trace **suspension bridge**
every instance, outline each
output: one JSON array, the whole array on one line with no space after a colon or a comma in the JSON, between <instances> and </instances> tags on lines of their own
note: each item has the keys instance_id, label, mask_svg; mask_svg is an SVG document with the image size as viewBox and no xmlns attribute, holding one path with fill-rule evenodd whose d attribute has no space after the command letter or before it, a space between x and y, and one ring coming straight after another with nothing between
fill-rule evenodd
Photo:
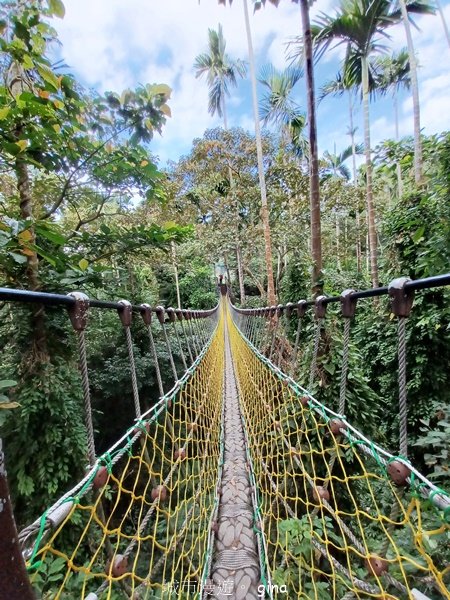
<instances>
[{"instance_id":1,"label":"suspension bridge","mask_svg":"<svg viewBox=\"0 0 450 600\"><path fill-rule=\"evenodd\" d=\"M449 597L450 571L439 550L450 537L450 496L417 470L408 459L407 432L406 326L416 291L450 284L450 274L422 280L395 279L388 287L358 292L346 290L343 295L256 309L233 307L223 285L218 306L205 312L92 300L77 292L68 296L0 289L2 300L66 306L77 339L84 404L88 466L84 478L20 532L16 533L0 447L0 598L5 600L58 599L216 599L297 598L349 600L359 598L435 600ZM367 437L345 417L351 328L359 300L388 295L398 328L399 434L398 453L392 453ZM108 451L99 454L96 449L85 334L94 309L118 310L130 366L130 427ZM329 304L339 303L344 339L337 410L321 404L311 392L317 372L321 334ZM160 397L148 410L143 412L136 372L131 325L137 317L148 334L148 350L153 361ZM296 367L302 341L301 330L309 312L315 329L309 380L304 386L297 381ZM170 390L165 389L154 335L160 335L166 346L174 383ZM284 333L294 319L296 326L292 345Z\"/></svg>"}]
</instances>

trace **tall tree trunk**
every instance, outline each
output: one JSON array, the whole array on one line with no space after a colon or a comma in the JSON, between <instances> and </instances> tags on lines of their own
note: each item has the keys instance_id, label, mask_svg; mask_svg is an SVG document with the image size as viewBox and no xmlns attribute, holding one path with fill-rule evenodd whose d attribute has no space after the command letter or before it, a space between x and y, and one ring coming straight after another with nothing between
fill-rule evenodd
<instances>
[{"instance_id":1,"label":"tall tree trunk","mask_svg":"<svg viewBox=\"0 0 450 600\"><path fill-rule=\"evenodd\" d=\"M224 130L227 131L228 131L227 115L226 108L225 100L225 96L223 96L222 99L222 110L224 125Z\"/></svg>"},{"instance_id":2,"label":"tall tree trunk","mask_svg":"<svg viewBox=\"0 0 450 600\"><path fill-rule=\"evenodd\" d=\"M367 57L363 56L361 60L362 64L363 103L364 121L364 139L366 167L366 193L368 220L368 228L370 263L370 271L373 288L379 287L378 272L377 239L375 220L375 212L373 202L372 179L372 163L371 158L370 135L369 95L369 85Z\"/></svg>"},{"instance_id":3,"label":"tall tree trunk","mask_svg":"<svg viewBox=\"0 0 450 600\"><path fill-rule=\"evenodd\" d=\"M398 143L399 140L399 124L398 101L398 96L395 90L393 100L394 104L395 124L395 138ZM401 199L403 194L403 183L402 178L401 165L399 161L397 161L396 164L397 183L398 193L398 198Z\"/></svg>"},{"instance_id":4,"label":"tall tree trunk","mask_svg":"<svg viewBox=\"0 0 450 600\"><path fill-rule=\"evenodd\" d=\"M340 252L340 226L339 215L336 211L335 220L335 225L336 245L336 249L337 267L340 271L341 267Z\"/></svg>"},{"instance_id":5,"label":"tall tree trunk","mask_svg":"<svg viewBox=\"0 0 450 600\"><path fill-rule=\"evenodd\" d=\"M344 263L346 266L347 262L347 258L348 238L348 219L346 215L344 218L344 246L343 257Z\"/></svg>"},{"instance_id":6,"label":"tall tree trunk","mask_svg":"<svg viewBox=\"0 0 450 600\"><path fill-rule=\"evenodd\" d=\"M286 271L286 269L288 265L288 251L287 242L285 241L283 246L284 260L284 268Z\"/></svg>"},{"instance_id":7,"label":"tall tree trunk","mask_svg":"<svg viewBox=\"0 0 450 600\"><path fill-rule=\"evenodd\" d=\"M441 18L444 30L449 48L450 46L450 34L442 8L441 4L439 0L436 0L436 6Z\"/></svg>"},{"instance_id":8,"label":"tall tree trunk","mask_svg":"<svg viewBox=\"0 0 450 600\"><path fill-rule=\"evenodd\" d=\"M181 302L179 282L178 269L177 263L176 250L174 242L171 242L171 251L172 263L174 271L175 283L176 286L177 304L178 309L181 309Z\"/></svg>"},{"instance_id":9,"label":"tall tree trunk","mask_svg":"<svg viewBox=\"0 0 450 600\"><path fill-rule=\"evenodd\" d=\"M265 297L265 291L263 286L261 282L250 269L248 266L245 266L245 271L253 280L256 286L257 287L261 298L264 303L266 302Z\"/></svg>"},{"instance_id":10,"label":"tall tree trunk","mask_svg":"<svg viewBox=\"0 0 450 600\"><path fill-rule=\"evenodd\" d=\"M256 79L254 55L247 0L243 0L244 8L245 23L247 36L252 92L253 109L255 125L255 132L257 156L259 181L261 196L261 214L264 232L265 248L265 256L267 276L267 288L268 302L272 305L276 304L276 297L275 293L272 258L271 237L265 178L263 166L263 159L261 133L260 129Z\"/></svg>"},{"instance_id":11,"label":"tall tree trunk","mask_svg":"<svg viewBox=\"0 0 450 600\"><path fill-rule=\"evenodd\" d=\"M391 189L389 185L385 185L385 192L387 196L388 200L387 205L388 210L391 210L392 206L392 196Z\"/></svg>"},{"instance_id":12,"label":"tall tree trunk","mask_svg":"<svg viewBox=\"0 0 450 600\"><path fill-rule=\"evenodd\" d=\"M369 235L367 230L366 239L366 247L365 258L366 272L368 278L370 275L370 248ZM367 213L366 215L366 226L368 221L367 217Z\"/></svg>"},{"instance_id":13,"label":"tall tree trunk","mask_svg":"<svg viewBox=\"0 0 450 600\"><path fill-rule=\"evenodd\" d=\"M41 362L48 360L47 339L45 325L45 310L43 305L33 304L31 311L31 317L33 344L33 353L38 361ZM15 169L17 180L17 185L19 196L21 219L33 219L33 205L31 187L27 163L22 159L17 157L15 164ZM29 289L37 292L40 288L39 273L39 260L36 251L30 251L26 256L27 260L26 275ZM34 227L31 225L28 229L31 235L30 244L35 244L35 236Z\"/></svg>"},{"instance_id":14,"label":"tall tree trunk","mask_svg":"<svg viewBox=\"0 0 450 600\"><path fill-rule=\"evenodd\" d=\"M420 125L420 110L419 91L417 73L417 64L409 19L405 0L399 0L399 3L406 35L410 66L411 87L413 103L414 129L414 144L415 148L414 155L414 164L415 180L418 185L422 182L423 174L422 147Z\"/></svg>"},{"instance_id":15,"label":"tall tree trunk","mask_svg":"<svg viewBox=\"0 0 450 600\"><path fill-rule=\"evenodd\" d=\"M228 164L228 172L230 184L230 189L232 197L232 201L236 203L236 251L237 267L240 296L240 301L241 305L244 305L246 300L245 296L244 279L242 264L242 257L239 239L238 219L239 219L234 177L230 166ZM225 97L222 98L222 109L224 125L224 130L228 131L227 115L226 110Z\"/></svg>"},{"instance_id":16,"label":"tall tree trunk","mask_svg":"<svg viewBox=\"0 0 450 600\"><path fill-rule=\"evenodd\" d=\"M238 243L236 246L236 251L237 267L239 283L240 297L241 306L243 306L246 300L244 284L243 268L242 261L242 257L240 244Z\"/></svg>"},{"instance_id":17,"label":"tall tree trunk","mask_svg":"<svg viewBox=\"0 0 450 600\"><path fill-rule=\"evenodd\" d=\"M275 282L277 295L278 293L279 295L279 290L280 282L282 267L282 260L281 249L277 248L277 269Z\"/></svg>"},{"instance_id":18,"label":"tall tree trunk","mask_svg":"<svg viewBox=\"0 0 450 600\"><path fill-rule=\"evenodd\" d=\"M312 281L314 293L320 293L322 286L322 259L321 236L320 193L319 183L318 162L317 131L315 105L314 71L312 38L310 24L308 0L300 0L303 40L305 57L305 68L307 92L307 110L309 129L309 137L310 159L309 164L310 186L311 243L311 249L313 265L313 281Z\"/></svg>"},{"instance_id":19,"label":"tall tree trunk","mask_svg":"<svg viewBox=\"0 0 450 600\"><path fill-rule=\"evenodd\" d=\"M228 256L227 252L224 252L224 262L226 270L227 276L227 282L230 289L231 289L231 280L229 267L228 260Z\"/></svg>"},{"instance_id":20,"label":"tall tree trunk","mask_svg":"<svg viewBox=\"0 0 450 600\"><path fill-rule=\"evenodd\" d=\"M353 180L353 184L356 188L357 182L356 153L355 135L353 115L353 104L351 91L348 92L349 104L350 134L351 138L352 156ZM355 208L357 236L356 237L356 250L357 268L357 272L361 273L361 222L359 208L358 204Z\"/></svg>"}]
</instances>

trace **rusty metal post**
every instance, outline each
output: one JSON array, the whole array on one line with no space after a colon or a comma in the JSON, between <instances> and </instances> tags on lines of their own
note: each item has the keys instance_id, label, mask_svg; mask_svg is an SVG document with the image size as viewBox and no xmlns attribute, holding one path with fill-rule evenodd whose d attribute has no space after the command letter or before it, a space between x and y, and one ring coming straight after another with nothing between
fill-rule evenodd
<instances>
[{"instance_id":1,"label":"rusty metal post","mask_svg":"<svg viewBox=\"0 0 450 600\"><path fill-rule=\"evenodd\" d=\"M0 437L0 600L35 600L35 596L31 587L26 568L21 552L18 540L18 535L14 519L7 480L4 455L2 445L2 441Z\"/></svg>"}]
</instances>

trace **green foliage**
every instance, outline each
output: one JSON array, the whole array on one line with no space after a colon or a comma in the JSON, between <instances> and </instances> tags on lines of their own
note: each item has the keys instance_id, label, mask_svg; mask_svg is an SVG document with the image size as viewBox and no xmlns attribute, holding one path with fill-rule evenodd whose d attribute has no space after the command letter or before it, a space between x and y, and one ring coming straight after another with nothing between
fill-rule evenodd
<instances>
[{"instance_id":1,"label":"green foliage","mask_svg":"<svg viewBox=\"0 0 450 600\"><path fill-rule=\"evenodd\" d=\"M109 92L103 96L85 91L63 65L52 65L49 48L57 36L48 18L65 16L62 0L15 2L0 6L0 16L4 25L0 39L2 82L0 86L0 166L1 170L0 273L7 286L23 288L42 288L63 293L78 288L95 297L125 297L131 292L134 300L150 301L145 285L151 278L145 270L149 257L191 237L193 227L166 220L165 225L152 219L150 206L164 202L164 179L147 147L155 132L160 132L171 112L168 103L172 90L165 84L152 83L121 93ZM80 382L66 311L51 309L31 309L1 305L0 339L5 350L0 373L1 379L16 381L3 408L17 407L14 411L1 410L1 426L7 452L9 475L18 523L30 522L79 476L86 463L86 444ZM101 429L100 445L119 432L113 424L101 421L102 412L109 413L107 402L111 399L121 411L116 422L121 434L133 419L132 406L119 403L129 396L130 371L113 360L117 344L123 348L120 357L127 364L118 316L113 321L95 322L91 329L99 344L94 343L88 359L106 369L114 365L115 373L107 373L98 384L100 389L94 404ZM137 338L136 356L144 403L151 405L158 394L149 373L154 371L148 357L148 341L141 330ZM168 363L159 339L163 369ZM109 382L115 379L115 391Z\"/></svg>"},{"instance_id":2,"label":"green foliage","mask_svg":"<svg viewBox=\"0 0 450 600\"><path fill-rule=\"evenodd\" d=\"M450 479L449 464L450 417L450 404L434 403L432 409L434 412L432 418L420 419L423 426L419 428L422 434L413 445L425 452L423 457L426 465L432 470L429 476L437 482L446 482Z\"/></svg>"},{"instance_id":3,"label":"green foliage","mask_svg":"<svg viewBox=\"0 0 450 600\"><path fill-rule=\"evenodd\" d=\"M424 140L425 168L430 184L419 193L406 177L405 184L409 192L384 215L382 231L385 246L383 263L385 282L400 274L416 279L447 272L450 259L450 182L448 176L448 169L450 165L450 135L446 133L439 136L432 136ZM424 422L433 423L436 411L444 410L449 405L447 367L450 356L449 344L450 318L448 289L436 289L417 293L408 326L408 401L409 435L412 440L422 440L418 446L413 446L412 451L416 461L426 469L430 466L424 458L420 448L424 443ZM389 399L390 406L397 406L398 391L397 387L396 328L389 318L384 304L379 311L368 311L358 322L357 328L372 386L382 399ZM390 145L385 144L379 159L389 168L399 157L398 153L389 154ZM388 436L392 447L397 447L397 418L395 409ZM406 163L405 156L412 165L412 148L407 140L406 144L397 146L403 148L402 169ZM436 432L444 444L449 442L448 433L444 428L437 427ZM440 473L441 480L445 477L445 473ZM388 405L384 410L393 410Z\"/></svg>"},{"instance_id":4,"label":"green foliage","mask_svg":"<svg viewBox=\"0 0 450 600\"><path fill-rule=\"evenodd\" d=\"M123 433L131 424L135 417L133 400L130 393L131 379L131 369L123 330L116 314L108 311L102 314L100 319L91 323L88 333L88 361L90 368L90 378L94 416L94 426L96 430L96 440L98 452L106 451ZM150 355L148 335L140 319L134 319L132 330L134 359L142 411L147 410L155 403L159 396L153 361ZM154 324L153 331L165 391L170 389L174 383L169 361L169 357L159 324ZM172 335L171 327L167 329L174 352L177 369L180 374L183 368L178 357L176 341Z\"/></svg>"},{"instance_id":5,"label":"green foliage","mask_svg":"<svg viewBox=\"0 0 450 600\"><path fill-rule=\"evenodd\" d=\"M188 307L204 309L209 308L217 304L217 293L215 285L212 279L212 274L211 267L203 263L200 259L196 259L191 264L188 269L180 278L180 292L182 305Z\"/></svg>"},{"instance_id":6,"label":"green foliage","mask_svg":"<svg viewBox=\"0 0 450 600\"><path fill-rule=\"evenodd\" d=\"M450 134L443 134L442 136L430 138L425 146L427 162L433 163L433 171L429 170L431 185L427 191L419 195L415 192L405 196L386 216L384 224L383 233L390 242L386 256L391 273L401 266L402 272L414 278L420 278L446 272L450 260L450 183L447 170L450 166Z\"/></svg>"},{"instance_id":7,"label":"green foliage","mask_svg":"<svg viewBox=\"0 0 450 600\"><path fill-rule=\"evenodd\" d=\"M8 473L12 488L16 491L16 514L22 522L30 522L51 501L56 499L61 491L80 477L86 460L86 439L83 421L81 388L78 374L74 366L60 359L51 364L38 365L32 374L24 373L20 378L20 385L16 389L14 397L20 403L20 407L11 413L3 428L8 468Z\"/></svg>"},{"instance_id":8,"label":"green foliage","mask_svg":"<svg viewBox=\"0 0 450 600\"><path fill-rule=\"evenodd\" d=\"M316 516L311 519L307 514L300 518L291 518L278 522L278 538L285 549L286 554L294 559L291 567L288 559L286 567L276 569L272 575L273 583L279 586L287 584L292 598L300 589L308 594L308 596L318 598L322 600L329 600L333 597L342 597L346 589L341 585L334 582L333 587L334 596L330 594L330 584L326 582L320 582L312 581L306 568L301 576L303 580L299 581L299 572L298 563L303 558L310 562L313 551L312 538L319 542L326 537L336 542L339 547L343 543L341 537L334 532L334 524L331 518L326 516L321 518Z\"/></svg>"},{"instance_id":9,"label":"green foliage","mask_svg":"<svg viewBox=\"0 0 450 600\"><path fill-rule=\"evenodd\" d=\"M7 286L29 287L30 259L37 258L37 279L41 288L64 293L77 287L93 297L177 305L174 266L178 271L182 307L209 308L218 302L212 264L223 264L235 280L238 248L241 255L249 306L263 304L266 282L254 137L240 129L212 129L193 143L192 151L162 175L147 145L170 116L170 88L164 84L147 84L118 93L89 94L63 66L55 67L49 57L49 44L57 38L48 18L65 16L62 0L33 1L0 8L4 26L1 39L0 132L1 169L0 272ZM87 460L80 381L66 313L47 308L45 316L46 354L36 352L36 324L29 310L1 306L0 341L4 350L1 367L0 394L0 424L6 444L9 476L20 524L31 521L80 475ZM445 272L450 262L450 133L423 138L426 184L417 190L412 176L414 147L411 140L385 141L374 152L374 180L380 229L380 262L383 284L400 274L418 278ZM412 459L441 485L448 485L449 410L448 381L450 314L447 291L438 290L418 293L408 327L408 422ZM345 415L368 436L394 450L398 448L397 327L384 300L376 307L369 301L360 302L351 332ZM282 303L311 297L311 278L308 164L294 156L284 140L268 134L262 138L278 295ZM324 291L331 295L350 287L363 288L370 284L364 265L358 271L354 254L358 238L365 253L364 181L351 183L335 176L340 172L346 180L349 149L340 155L325 153L322 175L322 243L324 251ZM115 312L91 313L87 339L97 451L106 450L131 423L135 415L130 390L131 372L122 328ZM337 410L343 349L342 320L330 305L322 333L313 392L326 405ZM159 394L147 334L137 318L132 325L136 372L142 409L151 408ZM302 517L279 522L279 535L296 561L311 554L311 536L337 536L329 520L314 519L313 527ZM220 114L226 75L231 85L244 70L242 64L230 64L218 35L209 35L224 63L217 78L212 63L197 66L212 73L211 107ZM297 375L301 382L308 383L315 323L306 317L302 333ZM43 599L62 578L61 561L48 561L36 579ZM153 327L165 390L173 384L166 346L158 325ZM331 598L326 583L305 581L303 588L310 597ZM81 577L68 580L68 598L80 594ZM409 548L414 541L398 530L393 534L399 547ZM24 165L30 190L26 199L18 175ZM404 195L397 198L397 164L401 167ZM305 122L295 106L296 121L288 123L301 130ZM284 584L286 571L275 571L272 581ZM297 323L291 318L287 335L292 342ZM323 32L323 43L333 43L334 31ZM384 2L371 6L392 14L391 6ZM373 25L384 32L394 19ZM374 40L370 27L362 32L364 39ZM178 243L171 262L167 250ZM435 526L431 509L426 525ZM173 349L177 347L168 327Z\"/></svg>"},{"instance_id":10,"label":"green foliage","mask_svg":"<svg viewBox=\"0 0 450 600\"><path fill-rule=\"evenodd\" d=\"M283 302L296 302L302 299L308 298L310 294L309 286L307 283L309 274L307 268L306 257L299 257L291 261L286 272L282 285L280 297Z\"/></svg>"},{"instance_id":11,"label":"green foliage","mask_svg":"<svg viewBox=\"0 0 450 600\"><path fill-rule=\"evenodd\" d=\"M81 572L77 573L72 573L65 580L67 568L65 560L60 557L54 557L50 555L46 557L45 562L41 565L37 574L33 576L33 589L38 600L51 600L55 594L55 587L59 588L64 580L64 589L60 596L61 600L71 600L76 597L80 597L83 593L83 588L90 579L90 574ZM110 595L111 600L122 600L124 594L114 589ZM89 560L87 560L83 566L88 568Z\"/></svg>"}]
</instances>

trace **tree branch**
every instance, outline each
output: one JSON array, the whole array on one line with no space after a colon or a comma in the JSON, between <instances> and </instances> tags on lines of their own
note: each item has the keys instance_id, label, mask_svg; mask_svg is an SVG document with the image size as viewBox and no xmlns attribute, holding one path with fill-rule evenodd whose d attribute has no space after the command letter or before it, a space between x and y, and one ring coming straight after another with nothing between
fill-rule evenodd
<instances>
[{"instance_id":1,"label":"tree branch","mask_svg":"<svg viewBox=\"0 0 450 600\"><path fill-rule=\"evenodd\" d=\"M95 220L101 216L102 214L102 210L108 198L104 198L100 204L99 209L93 214L89 216L84 219L79 220L79 221L74 230L75 232L79 231L80 228L89 223Z\"/></svg>"},{"instance_id":2,"label":"tree branch","mask_svg":"<svg viewBox=\"0 0 450 600\"><path fill-rule=\"evenodd\" d=\"M131 127L138 119L134 123L126 125L113 134L87 155L85 159L74 169L67 179L59 196L50 209L39 218L42 220L47 219L56 212L64 200L72 180L76 173L80 171L87 163L92 158L112 140L123 132Z\"/></svg>"},{"instance_id":3,"label":"tree branch","mask_svg":"<svg viewBox=\"0 0 450 600\"><path fill-rule=\"evenodd\" d=\"M79 219L78 223L75 227L72 234L66 239L68 240L72 239L81 228L85 225L103 216L114 216L122 213L117 212L115 213L102 213L102 210L106 202L110 199L112 194L109 194L103 198L101 202L97 211L93 214L83 219L80 216L77 209L74 207L76 212Z\"/></svg>"},{"instance_id":4,"label":"tree branch","mask_svg":"<svg viewBox=\"0 0 450 600\"><path fill-rule=\"evenodd\" d=\"M264 287L260 281L248 267L249 266L244 266L244 271L252 278L255 283L257 287L261 297L264 298L265 296L265 292Z\"/></svg>"}]
</instances>

